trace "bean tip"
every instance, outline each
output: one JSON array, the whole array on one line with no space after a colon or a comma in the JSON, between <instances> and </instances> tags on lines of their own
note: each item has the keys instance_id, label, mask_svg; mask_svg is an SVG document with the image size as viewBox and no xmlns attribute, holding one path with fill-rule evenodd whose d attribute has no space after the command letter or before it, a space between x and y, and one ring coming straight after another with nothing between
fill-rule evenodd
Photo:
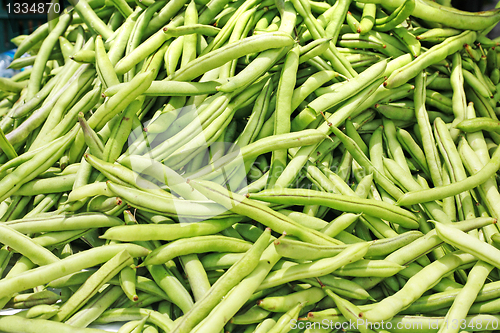
<instances>
[{"instance_id":1,"label":"bean tip","mask_svg":"<svg viewBox=\"0 0 500 333\"><path fill-rule=\"evenodd\" d=\"M497 219L495 217L493 220L493 224L496 224L497 223Z\"/></svg>"},{"instance_id":2,"label":"bean tip","mask_svg":"<svg viewBox=\"0 0 500 333\"><path fill-rule=\"evenodd\" d=\"M134 295L132 298L134 302L137 302L139 299L138 295Z\"/></svg>"}]
</instances>

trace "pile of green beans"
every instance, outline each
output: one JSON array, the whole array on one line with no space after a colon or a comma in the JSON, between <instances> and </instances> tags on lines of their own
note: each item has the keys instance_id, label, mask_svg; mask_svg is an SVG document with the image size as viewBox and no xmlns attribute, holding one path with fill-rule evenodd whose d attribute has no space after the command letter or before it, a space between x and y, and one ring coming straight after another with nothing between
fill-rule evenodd
<instances>
[{"instance_id":1,"label":"pile of green beans","mask_svg":"<svg viewBox=\"0 0 500 333\"><path fill-rule=\"evenodd\" d=\"M497 178L500 170L500 40L487 37L500 20L500 8L474 14L452 8L450 0L79 0L29 34L12 39L18 47L10 68L23 70L11 78L0 78L0 332L103 332L119 322L119 332L150 333L299 333L500 332L500 209L500 191Z\"/></svg>"}]
</instances>

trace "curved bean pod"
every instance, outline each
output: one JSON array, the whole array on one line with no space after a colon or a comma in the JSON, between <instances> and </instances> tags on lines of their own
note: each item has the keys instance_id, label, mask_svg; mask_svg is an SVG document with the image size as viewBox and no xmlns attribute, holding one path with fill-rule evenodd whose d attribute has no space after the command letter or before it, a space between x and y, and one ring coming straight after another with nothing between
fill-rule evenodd
<instances>
[{"instance_id":1,"label":"curved bean pod","mask_svg":"<svg viewBox=\"0 0 500 333\"><path fill-rule=\"evenodd\" d=\"M99 324L103 324L122 321L139 320L148 317L147 321L157 326L161 329L166 332L171 332L173 325L173 321L166 315L156 311L148 309L138 308L115 308L104 311L94 323Z\"/></svg>"},{"instance_id":2,"label":"curved bean pod","mask_svg":"<svg viewBox=\"0 0 500 333\"><path fill-rule=\"evenodd\" d=\"M411 277L403 287L393 295L386 298L375 305L375 307L363 313L363 317L370 322L379 322L383 320L389 320L394 317L397 313L415 301L427 290L437 283L445 275L453 271L462 265L473 262L478 260L472 255L460 251L448 254L425 267L419 272Z\"/></svg>"},{"instance_id":3,"label":"curved bean pod","mask_svg":"<svg viewBox=\"0 0 500 333\"><path fill-rule=\"evenodd\" d=\"M51 319L55 321L63 321L67 319L85 304L91 297L95 295L102 286L125 267L133 264L133 260L131 256L126 250L123 250L111 258L105 263L93 274L85 281L82 285L60 308L57 314Z\"/></svg>"},{"instance_id":4,"label":"curved bean pod","mask_svg":"<svg viewBox=\"0 0 500 333\"><path fill-rule=\"evenodd\" d=\"M54 231L75 230L104 227L110 227L122 225L123 221L118 218L99 213L81 213L74 215L58 215L39 218L35 217L28 219L24 219L14 220L6 222L6 225L24 234Z\"/></svg>"},{"instance_id":5,"label":"curved bean pod","mask_svg":"<svg viewBox=\"0 0 500 333\"><path fill-rule=\"evenodd\" d=\"M489 162L477 173L467 178L448 185L441 186L430 189L425 189L406 193L398 199L396 204L400 206L412 205L414 204L437 200L456 195L460 193L474 188L484 183L497 172L500 167L500 149L496 149Z\"/></svg>"},{"instance_id":6,"label":"curved bean pod","mask_svg":"<svg viewBox=\"0 0 500 333\"><path fill-rule=\"evenodd\" d=\"M405 267L389 261L385 260L371 260L361 259L353 263L348 264L334 271L332 274L342 276L365 277L387 277L392 276L396 274L400 271L404 269Z\"/></svg>"},{"instance_id":7,"label":"curved bean pod","mask_svg":"<svg viewBox=\"0 0 500 333\"><path fill-rule=\"evenodd\" d=\"M496 267L500 267L500 252L497 248L466 233L456 228L450 227L444 224L436 223L435 224L437 235L445 242L474 255L476 257Z\"/></svg>"},{"instance_id":8,"label":"curved bean pod","mask_svg":"<svg viewBox=\"0 0 500 333\"><path fill-rule=\"evenodd\" d=\"M441 23L446 26L458 29L467 30L482 30L496 23L500 20L500 10L496 9L478 13L462 11L451 7L443 6L428 0L416 0L415 4L415 8L412 13L413 16L429 21ZM382 4L386 8L394 9L402 4L404 0L391 0L387 1L383 0L364 0L361 2Z\"/></svg>"},{"instance_id":9,"label":"curved bean pod","mask_svg":"<svg viewBox=\"0 0 500 333\"><path fill-rule=\"evenodd\" d=\"M457 128L465 132L475 132L480 130L484 130L493 132L500 133L500 121L496 120L486 117L475 117L477 118L467 119L463 120L456 125Z\"/></svg>"},{"instance_id":10,"label":"curved bean pod","mask_svg":"<svg viewBox=\"0 0 500 333\"><path fill-rule=\"evenodd\" d=\"M121 198L134 207L143 209L152 212L160 212L169 216L175 216L181 219L184 217L191 217L196 219L221 218L235 216L224 208L219 205L212 202L184 200L165 197L146 192L132 188L119 185L108 181L107 185L110 191Z\"/></svg>"},{"instance_id":11,"label":"curved bean pod","mask_svg":"<svg viewBox=\"0 0 500 333\"><path fill-rule=\"evenodd\" d=\"M257 305L262 308L268 311L275 312L287 312L292 308L298 303L307 302L310 304L314 304L318 302L325 297L325 292L320 288L315 287L311 287L311 288L284 296L275 296L267 297L258 301L257 300Z\"/></svg>"},{"instance_id":12,"label":"curved bean pod","mask_svg":"<svg viewBox=\"0 0 500 333\"><path fill-rule=\"evenodd\" d=\"M80 252L63 259L57 262L32 269L15 276L15 278L4 279L0 280L0 297L6 297L18 292L44 284L58 278L102 263L107 261L123 250L128 251L132 257L144 257L150 252L143 247L133 244L120 244L103 246Z\"/></svg>"},{"instance_id":13,"label":"curved bean pod","mask_svg":"<svg viewBox=\"0 0 500 333\"><path fill-rule=\"evenodd\" d=\"M387 31L391 30L406 20L412 13L415 7L415 0L406 0L396 9L387 17L375 20L375 24L374 29L381 31Z\"/></svg>"},{"instance_id":14,"label":"curved bean pod","mask_svg":"<svg viewBox=\"0 0 500 333\"><path fill-rule=\"evenodd\" d=\"M330 274L339 268L347 264L361 259L366 253L369 247L369 243L359 243L357 244L353 244L334 257L321 259L310 263L300 264L286 268L271 272L262 283L258 289L261 290L269 288L299 279L303 279L313 277L319 277Z\"/></svg>"},{"instance_id":15,"label":"curved bean pod","mask_svg":"<svg viewBox=\"0 0 500 333\"><path fill-rule=\"evenodd\" d=\"M200 236L215 234L242 220L238 217L221 219L181 224L142 224L121 226L109 228L105 232L100 238L124 241L167 240L175 240L181 238Z\"/></svg>"},{"instance_id":16,"label":"curved bean pod","mask_svg":"<svg viewBox=\"0 0 500 333\"><path fill-rule=\"evenodd\" d=\"M363 213L384 219L408 228L413 229L418 228L418 223L416 217L408 211L401 209L396 211L393 205L378 200L368 199L364 199L357 197L348 197L341 195L311 190L301 189L276 189L274 190L267 190L256 193L249 194L250 198L276 203L289 203L301 205L308 204L314 204L325 205L331 208L346 212L359 213Z\"/></svg>"},{"instance_id":17,"label":"curved bean pod","mask_svg":"<svg viewBox=\"0 0 500 333\"><path fill-rule=\"evenodd\" d=\"M321 246L298 241L284 237L275 241L275 246L278 253L285 257L294 259L313 260L330 257L339 253L349 245L325 246ZM368 242L370 245L365 257L379 257L387 255L411 243L424 235L418 231L410 231L395 237L376 240Z\"/></svg>"},{"instance_id":18,"label":"curved bean pod","mask_svg":"<svg viewBox=\"0 0 500 333\"><path fill-rule=\"evenodd\" d=\"M211 235L213 236L199 236L180 239L164 245L153 250L143 262L140 266L153 265L158 265L166 262L176 257L188 254L196 253L217 252L245 252L252 246L249 242L230 237Z\"/></svg>"},{"instance_id":19,"label":"curved bean pod","mask_svg":"<svg viewBox=\"0 0 500 333\"><path fill-rule=\"evenodd\" d=\"M245 254L245 256L230 268L223 276L219 278L207 292L203 298L196 302L192 309L187 313L183 317L172 331L172 333L188 333L200 322L201 322L229 291L254 270L259 264L260 258L264 251L268 246L271 235L271 231L268 227L266 230Z\"/></svg>"},{"instance_id":20,"label":"curved bean pod","mask_svg":"<svg viewBox=\"0 0 500 333\"><path fill-rule=\"evenodd\" d=\"M449 38L440 44L434 46L426 52L422 54L408 64L395 71L390 75L385 84L386 88L395 88L405 83L416 75L425 68L432 64L434 64L444 59L449 55L454 53L462 49L464 44L469 44L473 42L477 35L474 31L466 31L457 36Z\"/></svg>"},{"instance_id":21,"label":"curved bean pod","mask_svg":"<svg viewBox=\"0 0 500 333\"><path fill-rule=\"evenodd\" d=\"M224 207L238 214L248 216L279 233L287 232L287 234L296 236L300 239L314 243L332 245L337 243L334 239L326 236L318 231L308 228L302 226L286 216L275 211L254 200L249 199L244 196L229 191L225 188L212 182L194 180L190 180L189 184L206 196L210 199L215 201Z\"/></svg>"},{"instance_id":22,"label":"curved bean pod","mask_svg":"<svg viewBox=\"0 0 500 333\"><path fill-rule=\"evenodd\" d=\"M178 70L168 77L169 80L184 81L188 81L193 79L212 69L220 66L234 59L240 58L244 55L262 51L273 48L280 48L292 45L294 41L288 34L280 32L274 32L245 38L238 43L232 43L204 55L182 68Z\"/></svg>"},{"instance_id":23,"label":"curved bean pod","mask_svg":"<svg viewBox=\"0 0 500 333\"><path fill-rule=\"evenodd\" d=\"M20 253L29 259L34 263L41 266L56 262L60 259L51 252L45 248L36 243L30 238L19 232L13 229L8 226L2 224L0 227L0 242L10 247L16 251Z\"/></svg>"},{"instance_id":24,"label":"curved bean pod","mask_svg":"<svg viewBox=\"0 0 500 333\"><path fill-rule=\"evenodd\" d=\"M69 333L105 333L106 331L100 329L82 328L75 327L67 324L43 319L29 319L19 316L9 315L0 317L0 329L7 332L20 333L22 332L27 333L52 332Z\"/></svg>"}]
</instances>

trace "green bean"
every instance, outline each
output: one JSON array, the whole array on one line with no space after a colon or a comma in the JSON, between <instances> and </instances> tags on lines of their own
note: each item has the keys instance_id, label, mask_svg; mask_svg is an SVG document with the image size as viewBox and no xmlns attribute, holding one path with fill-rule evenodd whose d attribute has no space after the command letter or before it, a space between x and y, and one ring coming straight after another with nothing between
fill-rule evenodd
<instances>
[{"instance_id":1,"label":"green bean","mask_svg":"<svg viewBox=\"0 0 500 333\"><path fill-rule=\"evenodd\" d=\"M451 244L461 249L465 249L469 253L471 253L478 258L492 265L496 266L498 265L497 260L495 256L498 250L493 246L476 238L461 231L458 229L445 226L447 225L435 224L437 235L447 243Z\"/></svg>"},{"instance_id":2,"label":"green bean","mask_svg":"<svg viewBox=\"0 0 500 333\"><path fill-rule=\"evenodd\" d=\"M44 104L29 117L29 120L24 121L22 124L6 135L6 137L10 143L14 145L25 140L30 132L39 127L47 117L57 100L73 83L77 86L80 77L88 79L93 75L92 70L87 71L88 67L84 65L74 72L69 71L72 75L60 89L56 88L52 89L53 97L49 96L49 101ZM36 106L37 103L32 106Z\"/></svg>"},{"instance_id":3,"label":"green bean","mask_svg":"<svg viewBox=\"0 0 500 333\"><path fill-rule=\"evenodd\" d=\"M313 203L317 203L322 205L326 205L334 209L356 213L362 213L362 212L394 222L409 228L417 228L418 224L415 217L409 212L402 210L397 211L393 209L392 205L377 201L368 199L364 199L353 197L347 199L343 196L334 194L309 190L293 189L283 189L281 190L270 190L248 195L252 198L277 203L283 203L283 201L296 204Z\"/></svg>"},{"instance_id":4,"label":"green bean","mask_svg":"<svg viewBox=\"0 0 500 333\"><path fill-rule=\"evenodd\" d=\"M279 48L291 45L294 41L287 34L276 32L250 37L248 37L237 43L230 44L207 54L196 59L196 64L193 63L179 70L169 76L169 80L188 81L198 76L231 60L236 59L250 53L263 51L270 48ZM224 91L221 87L219 90Z\"/></svg>"},{"instance_id":5,"label":"green bean","mask_svg":"<svg viewBox=\"0 0 500 333\"><path fill-rule=\"evenodd\" d=\"M28 83L27 90L27 94L26 98L29 99L33 98L40 89L43 72L53 47L57 43L59 36L63 34L68 27L70 23L72 18L72 14L64 13L60 18L56 26L48 35L44 40L33 65L33 70Z\"/></svg>"},{"instance_id":6,"label":"green bean","mask_svg":"<svg viewBox=\"0 0 500 333\"><path fill-rule=\"evenodd\" d=\"M231 319L231 324L242 325L247 325L261 322L263 320L268 317L271 313L270 311L265 310L261 308L256 305L255 305L243 313L235 316Z\"/></svg>"},{"instance_id":7,"label":"green bean","mask_svg":"<svg viewBox=\"0 0 500 333\"><path fill-rule=\"evenodd\" d=\"M137 320L147 317L147 321L157 326L161 329L168 332L172 329L173 325L173 321L166 315L153 310L148 309L136 308L114 308L104 311L99 318L93 322L97 324L102 324L122 321Z\"/></svg>"},{"instance_id":8,"label":"green bean","mask_svg":"<svg viewBox=\"0 0 500 333\"><path fill-rule=\"evenodd\" d=\"M268 311L277 312L287 312L292 308L298 303L307 302L311 304L315 304L325 297L325 294L320 288L312 287L311 288L291 294L284 296L275 296L267 297L257 302L258 306Z\"/></svg>"},{"instance_id":9,"label":"green bean","mask_svg":"<svg viewBox=\"0 0 500 333\"><path fill-rule=\"evenodd\" d=\"M149 87L149 86L154 79L154 71L152 70L146 72L137 74L129 84L118 93L110 98L98 108L88 120L89 126L94 129L99 130L114 116L125 109L125 107Z\"/></svg>"},{"instance_id":10,"label":"green bean","mask_svg":"<svg viewBox=\"0 0 500 333\"><path fill-rule=\"evenodd\" d=\"M369 260L361 259L354 263L346 265L333 272L332 274L341 276L368 277L389 277L394 275L405 268L405 267L388 261L382 260Z\"/></svg>"},{"instance_id":11,"label":"green bean","mask_svg":"<svg viewBox=\"0 0 500 333\"><path fill-rule=\"evenodd\" d=\"M415 101L416 107L415 111L423 143L423 150L425 154L431 178L435 185L442 185L442 178L440 174L440 162L435 145L435 140L432 133L424 102L426 93L424 88L426 77L424 73L420 73L417 77L416 80Z\"/></svg>"},{"instance_id":12,"label":"green bean","mask_svg":"<svg viewBox=\"0 0 500 333\"><path fill-rule=\"evenodd\" d=\"M16 276L16 279L5 279L0 281L0 295L3 297L19 292L31 287L35 287L42 283L47 283L59 277L105 262L118 253L125 249L135 257L145 256L149 251L142 247L131 244L118 244L116 245L110 245L84 251L66 258L54 263L46 265L27 271Z\"/></svg>"},{"instance_id":13,"label":"green bean","mask_svg":"<svg viewBox=\"0 0 500 333\"><path fill-rule=\"evenodd\" d=\"M483 97L487 98L491 98L492 94L488 87L483 84L475 75L465 69L462 69L463 75L465 81L472 89Z\"/></svg>"},{"instance_id":14,"label":"green bean","mask_svg":"<svg viewBox=\"0 0 500 333\"><path fill-rule=\"evenodd\" d=\"M71 332L78 333L101 333L106 332L99 329L79 328L66 324L43 319L28 319L18 316L11 315L9 316L2 316L0 319L0 329L5 331L16 332L25 332L29 333L40 332L40 330L47 331L55 331L63 333L67 333Z\"/></svg>"},{"instance_id":15,"label":"green bean","mask_svg":"<svg viewBox=\"0 0 500 333\"><path fill-rule=\"evenodd\" d=\"M29 309L26 313L26 318L31 319L48 319L54 315L58 310L58 306L54 305L39 304Z\"/></svg>"},{"instance_id":16,"label":"green bean","mask_svg":"<svg viewBox=\"0 0 500 333\"><path fill-rule=\"evenodd\" d=\"M328 118L326 122L321 125L318 129L324 133L329 133L329 131L334 130L334 126L338 126L354 112L361 103L363 101L375 91L375 87L379 86L381 81L379 80L374 83L365 89L363 93L352 97L340 108L330 116ZM298 172L305 164L309 158L309 157L316 149L319 145L312 145L314 146L303 148L293 155L295 156L288 165L282 175L277 181L277 186L286 187L294 180ZM330 147L331 150L338 145L339 141L333 141L333 143Z\"/></svg>"},{"instance_id":17,"label":"green bean","mask_svg":"<svg viewBox=\"0 0 500 333\"><path fill-rule=\"evenodd\" d=\"M8 306L19 309L24 308L31 308L38 305L48 305L53 304L60 300L60 295L48 290L44 290L39 292L25 294L21 294L14 297L9 301Z\"/></svg>"},{"instance_id":18,"label":"green bean","mask_svg":"<svg viewBox=\"0 0 500 333\"><path fill-rule=\"evenodd\" d=\"M306 226L312 229L317 230L322 230L327 224L326 222L319 218L302 213L297 212L284 209L280 209L282 210L277 211L289 217L296 222L304 226Z\"/></svg>"},{"instance_id":19,"label":"green bean","mask_svg":"<svg viewBox=\"0 0 500 333\"><path fill-rule=\"evenodd\" d=\"M252 272L258 265L262 254L267 247L270 239L270 229L267 229L256 242L248 251L243 258L234 265L221 277L217 281L207 292L203 298L195 304L191 310L180 320L172 332L189 332L208 315L213 308L220 302L220 298L224 296L246 276Z\"/></svg>"},{"instance_id":20,"label":"green bean","mask_svg":"<svg viewBox=\"0 0 500 333\"><path fill-rule=\"evenodd\" d=\"M136 320L130 321L126 323L120 328L118 332L121 333L134 333L143 332L143 329L145 324L148 317L145 317L140 320Z\"/></svg>"},{"instance_id":21,"label":"green bean","mask_svg":"<svg viewBox=\"0 0 500 333\"><path fill-rule=\"evenodd\" d=\"M53 144L42 154L39 153L30 160L17 167L14 171L3 178L0 182L2 190L0 192L2 201L24 184L33 179L39 174L44 171L58 159L71 142L77 132L75 131L69 133Z\"/></svg>"},{"instance_id":22,"label":"green bean","mask_svg":"<svg viewBox=\"0 0 500 333\"><path fill-rule=\"evenodd\" d=\"M425 235L404 246L388 255L385 259L386 260L392 261L401 265L406 265L435 248L443 243L441 239L437 235L435 230L431 230ZM469 231L475 229L479 226L482 226L494 223L495 220L490 218L478 218L456 223L453 223L453 226L465 231ZM373 278L367 283L360 283L367 289L369 289L381 281L381 279ZM355 279L355 282L362 282L358 279Z\"/></svg>"},{"instance_id":23,"label":"green bean","mask_svg":"<svg viewBox=\"0 0 500 333\"><path fill-rule=\"evenodd\" d=\"M268 332L273 333L288 332L290 329L290 322L293 320L297 320L298 317L300 313L304 307L307 303L308 302L301 302L299 303L298 303L292 308L282 315L276 323Z\"/></svg>"},{"instance_id":24,"label":"green bean","mask_svg":"<svg viewBox=\"0 0 500 333\"><path fill-rule=\"evenodd\" d=\"M420 272L410 278L402 289L395 294L381 301L373 308L363 313L364 318L371 322L377 322L383 320L389 320L403 308L409 305L417 299L428 289L434 285L447 273L457 268L458 266L476 261L477 259L473 256L464 252L458 251L445 256L423 268Z\"/></svg>"},{"instance_id":25,"label":"green bean","mask_svg":"<svg viewBox=\"0 0 500 333\"><path fill-rule=\"evenodd\" d=\"M120 278L119 276L120 285L123 291L128 298L134 302L137 302L139 299L136 292L136 270L129 266L124 266L120 272Z\"/></svg>"},{"instance_id":26,"label":"green bean","mask_svg":"<svg viewBox=\"0 0 500 333\"><path fill-rule=\"evenodd\" d=\"M49 28L48 24L42 24L31 34L24 39L18 46L16 50L13 58L15 59L20 58L23 54L27 52L38 43L47 37L49 33Z\"/></svg>"},{"instance_id":27,"label":"green bean","mask_svg":"<svg viewBox=\"0 0 500 333\"><path fill-rule=\"evenodd\" d=\"M356 283L350 280L334 276L335 275L331 274L317 278L301 279L302 282L310 284L314 286L322 288L326 286L344 297L352 299L364 300L372 298L368 292L362 287Z\"/></svg>"},{"instance_id":28,"label":"green bean","mask_svg":"<svg viewBox=\"0 0 500 333\"><path fill-rule=\"evenodd\" d=\"M256 268L235 287L232 292L228 293L222 300L203 321L194 328L193 332L219 332L229 320L245 303L256 290L280 257L274 249L274 245L271 243L264 251L261 259Z\"/></svg>"},{"instance_id":29,"label":"green bean","mask_svg":"<svg viewBox=\"0 0 500 333\"><path fill-rule=\"evenodd\" d=\"M310 109L317 115L323 112L354 95L356 93L361 89L365 88L376 81L376 79L380 77L381 73L385 70L387 63L386 61L382 61L370 67L370 71L365 71L355 78L348 81L342 85L336 90L330 93L322 95L311 102L305 110L301 112L301 114L307 112L306 110ZM307 123L301 123L300 128L298 122L300 118L299 114L292 123L293 130L300 130L309 124ZM293 126L294 122L297 126Z\"/></svg>"},{"instance_id":30,"label":"green bean","mask_svg":"<svg viewBox=\"0 0 500 333\"><path fill-rule=\"evenodd\" d=\"M141 266L152 265L157 265L168 261L178 256L195 253L216 252L226 252L230 251L235 252L244 252L248 250L251 245L245 241L232 238L233 237L218 236L212 235L214 236L198 236L185 239L180 239L157 248L151 252L141 265Z\"/></svg>"},{"instance_id":31,"label":"green bean","mask_svg":"<svg viewBox=\"0 0 500 333\"><path fill-rule=\"evenodd\" d=\"M74 215L58 215L43 217L33 217L26 219L13 220L6 223L6 225L24 234L53 231L76 230L87 229L93 227L110 227L124 224L122 220L117 218L99 213L81 213Z\"/></svg>"},{"instance_id":32,"label":"green bean","mask_svg":"<svg viewBox=\"0 0 500 333\"><path fill-rule=\"evenodd\" d=\"M291 240L285 237L280 239L279 243L276 246L277 251L284 256L295 259L307 259L311 260L323 258L336 254L345 249L347 245L329 246L319 246ZM417 231L410 231L394 237L382 239L368 242L370 246L365 257L377 257L387 255L404 246L409 244L418 238L422 237L421 233Z\"/></svg>"},{"instance_id":33,"label":"green bean","mask_svg":"<svg viewBox=\"0 0 500 333\"><path fill-rule=\"evenodd\" d=\"M500 165L500 151L495 151L491 159L481 170L481 171L463 180L447 185L431 189L424 189L422 190L409 192L403 195L397 202L398 205L411 205L416 203L432 201L455 195L474 188L486 182L496 171Z\"/></svg>"},{"instance_id":34,"label":"green bean","mask_svg":"<svg viewBox=\"0 0 500 333\"><path fill-rule=\"evenodd\" d=\"M284 215L274 211L263 205L257 202L235 193L230 192L221 186L210 182L194 180L190 180L189 184L204 194L210 199L214 200L220 204L236 213L249 216L277 232L281 233L285 232L290 235L294 235L305 241L308 240L315 243L326 244L336 243L336 241L314 230L303 227Z\"/></svg>"},{"instance_id":35,"label":"green bean","mask_svg":"<svg viewBox=\"0 0 500 333\"><path fill-rule=\"evenodd\" d=\"M108 181L107 185L110 191L124 200L131 205L137 208L144 209L151 212L160 212L164 215L171 216L176 216L181 219L184 217L192 217L196 219L205 219L215 217L222 218L235 215L233 214L227 213L227 210L214 203L192 201L176 199L171 199L166 197L119 185Z\"/></svg>"},{"instance_id":36,"label":"green bean","mask_svg":"<svg viewBox=\"0 0 500 333\"><path fill-rule=\"evenodd\" d=\"M293 91L296 81L296 74L299 63L299 52L298 47L294 47L287 54L277 90L276 105L276 109L274 113L275 121L274 135L290 133L291 127L290 117L292 113L292 101ZM281 172L286 165L287 159L287 150L276 150L272 153L270 169L270 176L268 179L267 187L272 188L279 177Z\"/></svg>"},{"instance_id":37,"label":"green bean","mask_svg":"<svg viewBox=\"0 0 500 333\"><path fill-rule=\"evenodd\" d=\"M223 230L242 219L238 218L229 218L227 219L210 220L186 224L162 224L156 225L152 224L142 225L130 225L119 227L113 227L108 229L100 238L124 241L157 240L173 240L186 237L201 236L214 234Z\"/></svg>"},{"instance_id":38,"label":"green bean","mask_svg":"<svg viewBox=\"0 0 500 333\"><path fill-rule=\"evenodd\" d=\"M384 166L386 166L387 172L396 180L407 190L419 190L423 188L411 177L404 175L404 171L394 162L388 159L384 159ZM424 209L426 210L429 216L438 221L442 223L450 223L452 222L450 218L437 203L433 202L430 202L423 204Z\"/></svg>"},{"instance_id":39,"label":"green bean","mask_svg":"<svg viewBox=\"0 0 500 333\"><path fill-rule=\"evenodd\" d=\"M91 297L95 295L100 288L123 268L133 263L133 259L127 251L126 249L117 254L103 265L91 276L85 282L60 308L57 314L51 319L57 321L65 321L90 299Z\"/></svg>"},{"instance_id":40,"label":"green bean","mask_svg":"<svg viewBox=\"0 0 500 333\"><path fill-rule=\"evenodd\" d=\"M8 226L4 225L0 225L1 231L2 229L0 241L4 244L12 248L16 251L22 254L28 258L34 263L40 265L44 265L52 263L58 262L59 260L54 254L43 247L32 241L32 239L13 229Z\"/></svg>"},{"instance_id":41,"label":"green bean","mask_svg":"<svg viewBox=\"0 0 500 333\"><path fill-rule=\"evenodd\" d=\"M106 88L120 83L117 76L113 69L113 66L105 50L103 41L100 35L95 38L96 67L97 72L100 79L103 84Z\"/></svg>"},{"instance_id":42,"label":"green bean","mask_svg":"<svg viewBox=\"0 0 500 333\"><path fill-rule=\"evenodd\" d=\"M91 50L79 50L70 56L70 59L78 63L85 64L94 64L95 62L95 51Z\"/></svg>"},{"instance_id":43,"label":"green bean","mask_svg":"<svg viewBox=\"0 0 500 333\"><path fill-rule=\"evenodd\" d=\"M354 262L360 259L365 255L369 245L368 243L358 243L349 246L337 255L333 257L329 258L320 259L311 263L301 264L271 272L263 281L258 290L260 290L283 284L294 280L327 275L349 262Z\"/></svg>"},{"instance_id":44,"label":"green bean","mask_svg":"<svg viewBox=\"0 0 500 333\"><path fill-rule=\"evenodd\" d=\"M385 86L388 88L392 88L397 87L405 83L410 79L418 75L419 72L431 64L436 63L446 58L447 56L456 52L462 48L464 44L468 44L476 38L476 33L472 31L466 31L457 36L448 38L443 42L433 47L410 63L402 67L398 70L392 73L387 80Z\"/></svg>"},{"instance_id":45,"label":"green bean","mask_svg":"<svg viewBox=\"0 0 500 333\"><path fill-rule=\"evenodd\" d=\"M456 297L445 318L455 320L455 319L460 321L466 317L469 309L476 297L487 276L494 267L484 262L478 261L469 273L469 278L466 284ZM447 325L443 325L440 330L442 332L458 332L458 327L455 329Z\"/></svg>"},{"instance_id":46,"label":"green bean","mask_svg":"<svg viewBox=\"0 0 500 333\"><path fill-rule=\"evenodd\" d=\"M101 19L96 13L89 5L87 1L79 2L80 1L74 3L75 10L79 15L82 20L89 26L92 27L91 29L101 35L106 39L110 38L113 32Z\"/></svg>"},{"instance_id":47,"label":"green bean","mask_svg":"<svg viewBox=\"0 0 500 333\"><path fill-rule=\"evenodd\" d=\"M463 162L465 166L470 174L474 174L483 167L485 163L481 163L480 158L470 147L466 140L462 139L459 144L459 152ZM479 193L493 216L497 216L499 212L495 205L492 203L497 200L494 198L498 198L498 193L496 183L493 179L489 179L483 184L479 186Z\"/></svg>"},{"instance_id":48,"label":"green bean","mask_svg":"<svg viewBox=\"0 0 500 333\"><path fill-rule=\"evenodd\" d=\"M139 290L149 294L151 294L162 298L163 300L170 301L170 300L166 293L157 285L155 281L151 280L148 278L139 275L137 276L136 277L136 290ZM115 277L111 279L108 283L111 284L116 285L120 285L120 280Z\"/></svg>"},{"instance_id":49,"label":"green bean","mask_svg":"<svg viewBox=\"0 0 500 333\"><path fill-rule=\"evenodd\" d=\"M37 141L38 146L44 146L51 141L55 140L63 134L70 130L70 129L78 115L81 111L84 115L92 108L96 105L101 97L101 86L99 85L92 90L88 92L75 104L71 108L64 116L58 124L48 132L46 136L42 137Z\"/></svg>"}]
</instances>

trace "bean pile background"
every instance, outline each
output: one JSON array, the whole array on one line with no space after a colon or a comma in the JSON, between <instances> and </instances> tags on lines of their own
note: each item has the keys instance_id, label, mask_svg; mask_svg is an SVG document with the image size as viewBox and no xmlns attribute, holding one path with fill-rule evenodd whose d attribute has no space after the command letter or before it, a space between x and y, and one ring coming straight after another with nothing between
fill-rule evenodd
<instances>
[{"instance_id":1,"label":"bean pile background","mask_svg":"<svg viewBox=\"0 0 500 333\"><path fill-rule=\"evenodd\" d=\"M48 21L30 35L13 38L18 47L11 68L23 70L11 78L0 78L0 254L0 308L25 310L13 315L0 315L0 332L102 332L111 323L120 323L119 332L217 332L499 332L500 324L500 231L496 223L500 213L500 195L496 177L500 167L500 72L499 41L486 37L500 20L500 8L474 14L452 8L447 1L407 0L326 1L294 0L172 0L78 0L70 10L49 14Z\"/></svg>"}]
</instances>

